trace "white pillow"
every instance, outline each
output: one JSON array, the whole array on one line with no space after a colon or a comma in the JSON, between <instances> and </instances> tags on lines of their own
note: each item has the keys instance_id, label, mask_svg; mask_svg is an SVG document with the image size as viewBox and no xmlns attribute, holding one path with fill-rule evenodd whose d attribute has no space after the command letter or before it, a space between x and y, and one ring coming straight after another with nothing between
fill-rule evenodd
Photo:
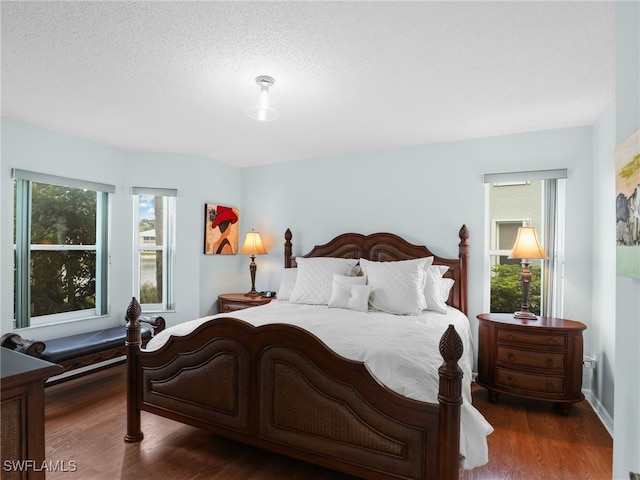
<instances>
[{"instance_id":1,"label":"white pillow","mask_svg":"<svg viewBox=\"0 0 640 480\"><path fill-rule=\"evenodd\" d=\"M436 265L432 265L426 269L426 282L424 291L426 303L426 309L442 313L446 313L446 302L448 295L442 298L442 292L441 283L444 279L442 278L448 269L448 266Z\"/></svg>"},{"instance_id":2,"label":"white pillow","mask_svg":"<svg viewBox=\"0 0 640 480\"><path fill-rule=\"evenodd\" d=\"M348 305L351 297L353 293L352 288L355 284L361 286L366 285L366 277L362 276L347 276L335 274L334 273L333 278L331 295L328 302L328 306L332 308L349 308Z\"/></svg>"},{"instance_id":3,"label":"white pillow","mask_svg":"<svg viewBox=\"0 0 640 480\"><path fill-rule=\"evenodd\" d=\"M288 301L294 288L297 276L297 268L285 268L282 273L280 287L279 291L277 293L277 300Z\"/></svg>"},{"instance_id":4,"label":"white pillow","mask_svg":"<svg viewBox=\"0 0 640 480\"><path fill-rule=\"evenodd\" d=\"M455 282L453 279L449 278L443 278L440 282L440 286L441 298L442 298L445 303L449 297L450 292L453 287Z\"/></svg>"},{"instance_id":5,"label":"white pillow","mask_svg":"<svg viewBox=\"0 0 640 480\"><path fill-rule=\"evenodd\" d=\"M289 300L296 303L326 305L331 295L331 291L333 278L333 274L345 275L349 275L358 261L357 259L351 259L324 257L319 257L307 258L301 257L296 259L298 273L294 287Z\"/></svg>"},{"instance_id":6,"label":"white pillow","mask_svg":"<svg viewBox=\"0 0 640 480\"><path fill-rule=\"evenodd\" d=\"M363 312L368 312L368 305L371 291L371 287L367 285L360 285L356 284L351 286L351 293L346 308Z\"/></svg>"},{"instance_id":7,"label":"white pillow","mask_svg":"<svg viewBox=\"0 0 640 480\"><path fill-rule=\"evenodd\" d=\"M406 314L415 315L426 308L426 302L424 294L426 275L425 269L433 263L433 257L427 257L418 259L390 262L375 262L360 258L360 265L371 289L369 304L372 308L394 314Z\"/></svg>"}]
</instances>

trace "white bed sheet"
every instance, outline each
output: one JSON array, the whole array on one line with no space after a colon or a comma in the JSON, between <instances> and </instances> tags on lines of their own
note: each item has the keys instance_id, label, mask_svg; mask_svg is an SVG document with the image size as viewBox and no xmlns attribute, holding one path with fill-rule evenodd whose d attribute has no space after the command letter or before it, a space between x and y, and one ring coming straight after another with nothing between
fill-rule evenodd
<instances>
[{"instance_id":1,"label":"white bed sheet","mask_svg":"<svg viewBox=\"0 0 640 480\"><path fill-rule=\"evenodd\" d=\"M428 310L417 316L401 316L378 312L361 312L324 306L304 305L281 301L274 301L266 305L214 316L205 317L179 324L165 330L153 338L146 346L147 351L157 350L172 336L186 335L202 324L216 317L233 316L256 326L272 323L287 323L299 326L313 333L335 352L346 358L364 362L375 377L388 388L404 396L421 401L437 403L439 381L438 370L442 362L438 347L440 338L449 324L453 324L462 340L464 352L459 364L464 374L462 393L460 454L463 458L462 465L466 470L488 463L487 437L494 430L480 412L472 406L471 383L474 353L469 321L463 313L448 306L446 315Z\"/></svg>"}]
</instances>

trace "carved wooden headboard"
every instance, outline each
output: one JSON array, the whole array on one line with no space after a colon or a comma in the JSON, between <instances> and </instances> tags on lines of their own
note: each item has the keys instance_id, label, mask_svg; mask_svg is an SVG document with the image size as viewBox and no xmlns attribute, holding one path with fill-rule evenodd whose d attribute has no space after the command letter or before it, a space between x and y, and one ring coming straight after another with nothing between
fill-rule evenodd
<instances>
[{"instance_id":1,"label":"carved wooden headboard","mask_svg":"<svg viewBox=\"0 0 640 480\"><path fill-rule=\"evenodd\" d=\"M455 283L451 291L447 303L467 314L468 300L467 274L469 245L468 241L469 235L468 228L464 224L460 229L458 234L460 241L458 245L459 257L454 259L441 257L433 253L425 246L413 244L392 233L376 233L368 235L353 233L347 233L339 235L325 244L316 246L308 253L301 257L320 257L363 258L373 261L395 261L434 256L434 265L445 265L449 267L445 277L454 279ZM292 254L292 234L289 228L285 233L284 256L284 268L291 268L296 266L295 259Z\"/></svg>"}]
</instances>

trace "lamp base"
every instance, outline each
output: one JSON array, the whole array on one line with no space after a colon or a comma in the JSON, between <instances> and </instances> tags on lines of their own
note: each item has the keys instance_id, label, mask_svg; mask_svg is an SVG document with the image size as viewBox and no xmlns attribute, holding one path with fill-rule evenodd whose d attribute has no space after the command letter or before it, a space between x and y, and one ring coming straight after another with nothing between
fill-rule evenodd
<instances>
[{"instance_id":1,"label":"lamp base","mask_svg":"<svg viewBox=\"0 0 640 480\"><path fill-rule=\"evenodd\" d=\"M514 318L525 319L537 320L538 317L534 314L528 311L519 311L514 313Z\"/></svg>"},{"instance_id":2,"label":"lamp base","mask_svg":"<svg viewBox=\"0 0 640 480\"><path fill-rule=\"evenodd\" d=\"M260 296L260 293L254 290L253 290L244 294L244 296L252 297L256 297Z\"/></svg>"}]
</instances>

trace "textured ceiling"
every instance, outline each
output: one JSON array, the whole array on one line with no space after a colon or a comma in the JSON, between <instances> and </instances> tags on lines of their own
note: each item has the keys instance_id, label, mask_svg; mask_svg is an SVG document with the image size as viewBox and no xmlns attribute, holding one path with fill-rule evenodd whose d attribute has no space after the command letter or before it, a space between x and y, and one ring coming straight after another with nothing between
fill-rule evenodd
<instances>
[{"instance_id":1,"label":"textured ceiling","mask_svg":"<svg viewBox=\"0 0 640 480\"><path fill-rule=\"evenodd\" d=\"M543 129L591 124L614 97L614 2L458 2L324 2L180 2L1 2L2 116L131 150L199 154L240 166L401 147ZM277 80L272 91L281 116L278 121L262 123L249 118L245 112L259 92L254 80L257 75L271 75Z\"/></svg>"}]
</instances>

